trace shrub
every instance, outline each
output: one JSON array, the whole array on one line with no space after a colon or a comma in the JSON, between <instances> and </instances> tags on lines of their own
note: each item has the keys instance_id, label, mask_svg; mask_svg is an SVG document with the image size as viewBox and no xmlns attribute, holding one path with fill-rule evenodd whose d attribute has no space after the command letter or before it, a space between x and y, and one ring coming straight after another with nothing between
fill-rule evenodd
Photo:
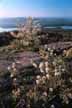
<instances>
[{"instance_id":1,"label":"shrub","mask_svg":"<svg viewBox=\"0 0 72 108\"><path fill-rule=\"evenodd\" d=\"M38 48L40 43L38 34L41 30L41 27L39 23L38 22L38 21L33 20L30 16L25 23L25 25L24 23L20 29L19 27L19 30L17 34L16 34L13 32L11 32L11 35L16 38L15 43L18 48L31 47L29 46L33 47L37 47Z\"/></svg>"}]
</instances>

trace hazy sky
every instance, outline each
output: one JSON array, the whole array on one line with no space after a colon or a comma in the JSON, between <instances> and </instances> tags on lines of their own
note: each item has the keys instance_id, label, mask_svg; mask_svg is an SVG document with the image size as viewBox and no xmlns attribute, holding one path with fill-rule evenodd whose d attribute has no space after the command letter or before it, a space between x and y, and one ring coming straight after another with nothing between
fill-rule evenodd
<instances>
[{"instance_id":1,"label":"hazy sky","mask_svg":"<svg viewBox=\"0 0 72 108\"><path fill-rule=\"evenodd\" d=\"M26 16L41 17L72 17L72 0L0 0L0 17L13 17L24 16L28 17Z\"/></svg>"}]
</instances>

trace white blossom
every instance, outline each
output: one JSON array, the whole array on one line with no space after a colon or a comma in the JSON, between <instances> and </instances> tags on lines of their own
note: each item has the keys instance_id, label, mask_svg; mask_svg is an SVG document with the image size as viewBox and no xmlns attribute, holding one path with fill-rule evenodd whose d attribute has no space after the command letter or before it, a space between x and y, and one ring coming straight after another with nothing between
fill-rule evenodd
<instances>
[{"instance_id":1,"label":"white blossom","mask_svg":"<svg viewBox=\"0 0 72 108\"><path fill-rule=\"evenodd\" d=\"M49 72L49 68L47 68L49 67L45 68L46 73L48 73Z\"/></svg>"},{"instance_id":2,"label":"white blossom","mask_svg":"<svg viewBox=\"0 0 72 108\"><path fill-rule=\"evenodd\" d=\"M42 61L39 65L40 71L42 73L44 73L44 69L43 69L44 67L44 63Z\"/></svg>"},{"instance_id":3,"label":"white blossom","mask_svg":"<svg viewBox=\"0 0 72 108\"><path fill-rule=\"evenodd\" d=\"M69 104L69 101L67 100L64 102L67 104Z\"/></svg>"},{"instance_id":4,"label":"white blossom","mask_svg":"<svg viewBox=\"0 0 72 108\"><path fill-rule=\"evenodd\" d=\"M54 72L57 73L58 71L58 69L55 69Z\"/></svg>"},{"instance_id":5,"label":"white blossom","mask_svg":"<svg viewBox=\"0 0 72 108\"><path fill-rule=\"evenodd\" d=\"M71 100L72 98L72 94L70 93L69 92L68 96Z\"/></svg>"},{"instance_id":6,"label":"white blossom","mask_svg":"<svg viewBox=\"0 0 72 108\"><path fill-rule=\"evenodd\" d=\"M37 68L37 64L35 63L33 63L33 65L36 69Z\"/></svg>"},{"instance_id":7,"label":"white blossom","mask_svg":"<svg viewBox=\"0 0 72 108\"><path fill-rule=\"evenodd\" d=\"M21 62L17 60L16 63L18 64L22 63Z\"/></svg>"},{"instance_id":8,"label":"white blossom","mask_svg":"<svg viewBox=\"0 0 72 108\"><path fill-rule=\"evenodd\" d=\"M52 48L48 48L48 51L52 50L50 49Z\"/></svg>"},{"instance_id":9,"label":"white blossom","mask_svg":"<svg viewBox=\"0 0 72 108\"><path fill-rule=\"evenodd\" d=\"M39 70L41 71L39 72L44 73L44 70L42 69Z\"/></svg>"},{"instance_id":10,"label":"white blossom","mask_svg":"<svg viewBox=\"0 0 72 108\"><path fill-rule=\"evenodd\" d=\"M40 61L39 68L43 68L44 64L45 63L41 62Z\"/></svg>"},{"instance_id":11,"label":"white blossom","mask_svg":"<svg viewBox=\"0 0 72 108\"><path fill-rule=\"evenodd\" d=\"M62 69L63 73L65 70L63 67Z\"/></svg>"},{"instance_id":12,"label":"white blossom","mask_svg":"<svg viewBox=\"0 0 72 108\"><path fill-rule=\"evenodd\" d=\"M52 92L53 92L53 88L49 88L49 91Z\"/></svg>"},{"instance_id":13,"label":"white blossom","mask_svg":"<svg viewBox=\"0 0 72 108\"><path fill-rule=\"evenodd\" d=\"M36 68L37 68L37 64L31 59L31 64Z\"/></svg>"},{"instance_id":14,"label":"white blossom","mask_svg":"<svg viewBox=\"0 0 72 108\"><path fill-rule=\"evenodd\" d=\"M53 50L51 48L50 53L51 57L53 54Z\"/></svg>"},{"instance_id":15,"label":"white blossom","mask_svg":"<svg viewBox=\"0 0 72 108\"><path fill-rule=\"evenodd\" d=\"M45 67L48 67L49 64L47 60L45 63Z\"/></svg>"},{"instance_id":16,"label":"white blossom","mask_svg":"<svg viewBox=\"0 0 72 108\"><path fill-rule=\"evenodd\" d=\"M54 55L53 54L53 52L50 52L50 56Z\"/></svg>"},{"instance_id":17,"label":"white blossom","mask_svg":"<svg viewBox=\"0 0 72 108\"><path fill-rule=\"evenodd\" d=\"M15 68L16 64L14 63L12 63L12 68Z\"/></svg>"},{"instance_id":18,"label":"white blossom","mask_svg":"<svg viewBox=\"0 0 72 108\"><path fill-rule=\"evenodd\" d=\"M38 79L42 78L38 75L37 78Z\"/></svg>"},{"instance_id":19,"label":"white blossom","mask_svg":"<svg viewBox=\"0 0 72 108\"><path fill-rule=\"evenodd\" d=\"M53 65L56 66L56 61L53 61Z\"/></svg>"},{"instance_id":20,"label":"white blossom","mask_svg":"<svg viewBox=\"0 0 72 108\"><path fill-rule=\"evenodd\" d=\"M18 79L14 78L13 81L16 81Z\"/></svg>"},{"instance_id":21,"label":"white blossom","mask_svg":"<svg viewBox=\"0 0 72 108\"><path fill-rule=\"evenodd\" d=\"M55 72L55 76L59 76L60 74L60 72Z\"/></svg>"},{"instance_id":22,"label":"white blossom","mask_svg":"<svg viewBox=\"0 0 72 108\"><path fill-rule=\"evenodd\" d=\"M55 108L55 106L53 105L51 105L51 108Z\"/></svg>"},{"instance_id":23,"label":"white blossom","mask_svg":"<svg viewBox=\"0 0 72 108\"><path fill-rule=\"evenodd\" d=\"M11 68L9 65L7 68L10 72Z\"/></svg>"},{"instance_id":24,"label":"white blossom","mask_svg":"<svg viewBox=\"0 0 72 108\"><path fill-rule=\"evenodd\" d=\"M48 74L46 74L47 79L51 78L50 77L50 75Z\"/></svg>"},{"instance_id":25,"label":"white blossom","mask_svg":"<svg viewBox=\"0 0 72 108\"><path fill-rule=\"evenodd\" d=\"M36 80L36 84L39 84L39 80Z\"/></svg>"},{"instance_id":26,"label":"white blossom","mask_svg":"<svg viewBox=\"0 0 72 108\"><path fill-rule=\"evenodd\" d=\"M47 92L43 92L43 95L47 97Z\"/></svg>"},{"instance_id":27,"label":"white blossom","mask_svg":"<svg viewBox=\"0 0 72 108\"><path fill-rule=\"evenodd\" d=\"M47 49L48 45L46 44L45 43L44 48Z\"/></svg>"},{"instance_id":28,"label":"white blossom","mask_svg":"<svg viewBox=\"0 0 72 108\"><path fill-rule=\"evenodd\" d=\"M10 76L11 78L15 76L13 75L12 73Z\"/></svg>"}]
</instances>

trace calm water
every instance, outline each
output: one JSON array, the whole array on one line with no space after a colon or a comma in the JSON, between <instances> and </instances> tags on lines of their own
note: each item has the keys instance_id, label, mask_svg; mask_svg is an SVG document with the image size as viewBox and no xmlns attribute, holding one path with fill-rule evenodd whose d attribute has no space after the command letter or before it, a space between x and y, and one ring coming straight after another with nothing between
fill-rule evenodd
<instances>
[{"instance_id":1,"label":"calm water","mask_svg":"<svg viewBox=\"0 0 72 108\"><path fill-rule=\"evenodd\" d=\"M37 20L40 24L42 27L47 28L55 28L68 29L72 29L72 19L70 18L34 18L34 20ZM6 32L15 30L19 29L17 28L17 24L21 24L25 23L26 19L24 18L3 18L1 19L0 17L0 32Z\"/></svg>"},{"instance_id":2,"label":"calm water","mask_svg":"<svg viewBox=\"0 0 72 108\"><path fill-rule=\"evenodd\" d=\"M72 29L72 26L62 26L63 29Z\"/></svg>"}]
</instances>

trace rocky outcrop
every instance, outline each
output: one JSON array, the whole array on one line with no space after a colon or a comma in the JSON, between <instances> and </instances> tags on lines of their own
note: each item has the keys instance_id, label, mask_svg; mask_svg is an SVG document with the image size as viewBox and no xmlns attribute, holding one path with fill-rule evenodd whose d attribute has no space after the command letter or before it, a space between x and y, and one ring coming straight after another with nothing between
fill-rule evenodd
<instances>
[{"instance_id":1,"label":"rocky outcrop","mask_svg":"<svg viewBox=\"0 0 72 108\"><path fill-rule=\"evenodd\" d=\"M2 72L7 71L7 67L10 66L11 66L12 63L15 62L18 70L20 71L21 70L26 71L24 72L28 71L26 72L30 71L30 67L32 70L33 67L31 61L32 60L33 60L38 63L40 61L40 57L38 53L36 53L28 51L23 51L25 52L22 52L11 55L5 56L7 57L3 59L2 57L2 60L0 56L0 72ZM28 69L28 70L27 71L27 69Z\"/></svg>"},{"instance_id":2,"label":"rocky outcrop","mask_svg":"<svg viewBox=\"0 0 72 108\"><path fill-rule=\"evenodd\" d=\"M27 51L27 53L25 50L24 52L18 53L17 53L13 55L8 56L8 58L6 57L7 58L2 58L2 60L0 56L0 92L7 91L11 89L12 80L11 80L10 76L10 72L8 72L8 66L11 66L14 61L16 64L17 72L17 76L20 77L20 81L21 79L22 78L26 76L30 76L39 74L37 70L32 66L31 59L33 59L36 63L40 63L39 62L41 59L39 55L39 54ZM29 83L31 83L30 80Z\"/></svg>"}]
</instances>

